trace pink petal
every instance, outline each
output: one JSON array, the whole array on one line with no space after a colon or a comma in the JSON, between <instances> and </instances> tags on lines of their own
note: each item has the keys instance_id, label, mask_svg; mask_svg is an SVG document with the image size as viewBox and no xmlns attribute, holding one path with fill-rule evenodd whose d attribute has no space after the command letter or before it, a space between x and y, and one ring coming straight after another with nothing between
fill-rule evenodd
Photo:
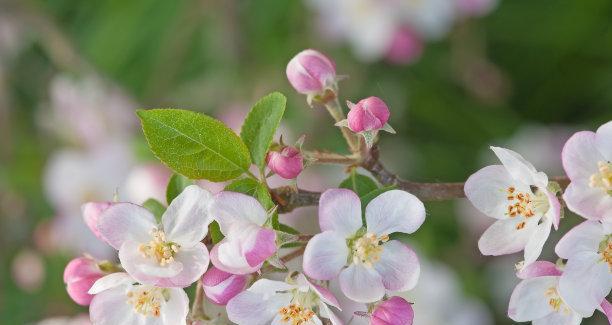
<instances>
[{"instance_id":1,"label":"pink petal","mask_svg":"<svg viewBox=\"0 0 612 325\"><path fill-rule=\"evenodd\" d=\"M104 211L114 203L110 202L89 202L82 205L81 209L84 221L97 238L104 240L103 239L98 229L98 223L99 217L103 211Z\"/></svg>"},{"instance_id":2,"label":"pink petal","mask_svg":"<svg viewBox=\"0 0 612 325\"><path fill-rule=\"evenodd\" d=\"M365 213L366 217L367 231L378 235L389 234L396 232L413 233L421 226L425 219L425 208L422 202L415 196L407 192L400 190L392 190L383 193L376 197L367 205Z\"/></svg>"},{"instance_id":3,"label":"pink petal","mask_svg":"<svg viewBox=\"0 0 612 325\"><path fill-rule=\"evenodd\" d=\"M157 226L153 215L146 209L137 205L129 203L117 203L104 211L100 216L98 223L98 229L100 234L106 242L118 251L124 241L130 239L142 243L150 241L150 232Z\"/></svg>"},{"instance_id":4,"label":"pink petal","mask_svg":"<svg viewBox=\"0 0 612 325\"><path fill-rule=\"evenodd\" d=\"M411 304L402 298L400 297L394 296L381 303L377 306L372 314L370 322L371 325L410 325L413 323L414 315L414 311Z\"/></svg>"},{"instance_id":5,"label":"pink petal","mask_svg":"<svg viewBox=\"0 0 612 325\"><path fill-rule=\"evenodd\" d=\"M303 274L300 274L299 277L302 281L306 282L310 289L314 291L325 304L333 306L340 309L340 305L337 299L331 291L324 287L316 284L307 279Z\"/></svg>"},{"instance_id":6,"label":"pink petal","mask_svg":"<svg viewBox=\"0 0 612 325\"><path fill-rule=\"evenodd\" d=\"M250 266L254 266L259 265L275 253L277 249L276 242L276 234L274 230L266 228L260 228L254 236L244 244L243 249L246 260Z\"/></svg>"},{"instance_id":7,"label":"pink petal","mask_svg":"<svg viewBox=\"0 0 612 325\"><path fill-rule=\"evenodd\" d=\"M223 271L234 274L241 274L243 275L253 273L260 269L262 265L250 266L242 254L241 249L240 242L236 240L235 241L231 241L226 238L213 247L210 253L210 258L213 265Z\"/></svg>"},{"instance_id":8,"label":"pink petal","mask_svg":"<svg viewBox=\"0 0 612 325\"><path fill-rule=\"evenodd\" d=\"M526 279L543 276L557 276L561 275L561 271L557 267L555 264L547 261L536 261L526 266L517 273L517 277L521 279Z\"/></svg>"},{"instance_id":9,"label":"pink petal","mask_svg":"<svg viewBox=\"0 0 612 325\"><path fill-rule=\"evenodd\" d=\"M358 196L352 191L345 189L329 189L322 194L319 201L319 224L322 231L333 231L347 237L354 234L358 229L362 227L361 210L361 203Z\"/></svg>"},{"instance_id":10,"label":"pink petal","mask_svg":"<svg viewBox=\"0 0 612 325\"><path fill-rule=\"evenodd\" d=\"M229 300L245 289L248 277L243 275L235 275L224 272L214 267L207 271L202 278L203 289L206 295L213 303L221 305L226 305Z\"/></svg>"},{"instance_id":11,"label":"pink petal","mask_svg":"<svg viewBox=\"0 0 612 325\"><path fill-rule=\"evenodd\" d=\"M349 251L345 238L341 235L333 231L327 231L316 235L309 241L304 252L303 259L303 267L305 274L312 278L319 280L330 280L336 277L345 265L346 265Z\"/></svg>"}]
</instances>

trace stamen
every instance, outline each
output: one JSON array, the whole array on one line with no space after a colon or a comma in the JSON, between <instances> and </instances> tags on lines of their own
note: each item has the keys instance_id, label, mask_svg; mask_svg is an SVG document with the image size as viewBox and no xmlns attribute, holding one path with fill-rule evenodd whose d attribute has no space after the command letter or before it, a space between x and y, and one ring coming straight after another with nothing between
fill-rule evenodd
<instances>
[{"instance_id":1,"label":"stamen","mask_svg":"<svg viewBox=\"0 0 612 325\"><path fill-rule=\"evenodd\" d=\"M161 288L147 288L141 286L127 292L127 303L133 306L134 310L138 313L147 316L159 317L161 314L161 302L165 299Z\"/></svg>"},{"instance_id":2,"label":"stamen","mask_svg":"<svg viewBox=\"0 0 612 325\"><path fill-rule=\"evenodd\" d=\"M138 249L142 256L146 258L151 258L155 259L158 264L162 266L172 263L174 260L174 255L180 250L180 245L166 240L165 234L162 230L154 229L150 232L153 238L147 245L143 244L139 245Z\"/></svg>"},{"instance_id":3,"label":"stamen","mask_svg":"<svg viewBox=\"0 0 612 325\"><path fill-rule=\"evenodd\" d=\"M612 162L602 161L597 162L598 167L598 171L590 176L589 182L589 186L593 188L600 188L604 190L608 195L612 196Z\"/></svg>"},{"instance_id":4,"label":"stamen","mask_svg":"<svg viewBox=\"0 0 612 325\"><path fill-rule=\"evenodd\" d=\"M612 235L608 235L605 239L600 242L599 249L599 254L601 255L602 261L606 262L608 265L611 272L612 272Z\"/></svg>"},{"instance_id":5,"label":"stamen","mask_svg":"<svg viewBox=\"0 0 612 325\"><path fill-rule=\"evenodd\" d=\"M354 242L353 249L353 261L357 263L361 263L368 267L372 267L375 263L379 261L383 250L382 244L389 240L389 236L385 234L378 237L372 233L367 233L361 237Z\"/></svg>"},{"instance_id":6,"label":"stamen","mask_svg":"<svg viewBox=\"0 0 612 325\"><path fill-rule=\"evenodd\" d=\"M309 308L305 308L299 304L293 303L285 307L280 308L278 312L281 317L281 321L284 323L288 323L292 325L301 325L306 323L314 317L315 313Z\"/></svg>"},{"instance_id":7,"label":"stamen","mask_svg":"<svg viewBox=\"0 0 612 325\"><path fill-rule=\"evenodd\" d=\"M556 287L552 287L545 291L545 295L548 299L549 297L548 303L552 310L556 312L562 312L567 315L572 311L565 305L565 304L558 293Z\"/></svg>"}]
</instances>

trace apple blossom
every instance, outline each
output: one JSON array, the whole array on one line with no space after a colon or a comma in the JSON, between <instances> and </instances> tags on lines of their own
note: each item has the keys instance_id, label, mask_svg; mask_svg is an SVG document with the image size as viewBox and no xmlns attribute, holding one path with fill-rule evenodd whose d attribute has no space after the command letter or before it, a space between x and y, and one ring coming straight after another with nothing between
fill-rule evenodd
<instances>
[{"instance_id":1,"label":"apple blossom","mask_svg":"<svg viewBox=\"0 0 612 325\"><path fill-rule=\"evenodd\" d=\"M580 324L582 317L569 306L559 289L560 272L551 262L542 262L538 261L526 266L518 275L524 279L516 287L511 296L508 311L508 316L514 321L519 322L532 321L533 324L544 325L548 324L553 325L575 325Z\"/></svg>"},{"instance_id":2,"label":"apple blossom","mask_svg":"<svg viewBox=\"0 0 612 325\"><path fill-rule=\"evenodd\" d=\"M484 167L469 177L465 184L464 190L467 197L476 208L488 216L498 220L484 232L478 243L481 253L485 255L502 255L514 253L524 250L524 263L527 265L537 260L549 235L551 226L558 227L560 216L560 205L554 193L548 190L548 178L543 172L537 172L533 166L521 156L515 152L507 149L496 147L491 148L503 164Z\"/></svg>"},{"instance_id":3,"label":"apple blossom","mask_svg":"<svg viewBox=\"0 0 612 325\"><path fill-rule=\"evenodd\" d=\"M281 177L287 179L294 179L299 175L304 168L304 159L299 149L291 146L285 146L280 152L274 151L270 151L267 156L267 164L270 169Z\"/></svg>"},{"instance_id":4,"label":"apple blossom","mask_svg":"<svg viewBox=\"0 0 612 325\"><path fill-rule=\"evenodd\" d=\"M220 305L226 305L228 301L245 289L249 276L245 275L236 275L222 271L213 266L207 270L207 271L202 277L202 284L205 295L214 303Z\"/></svg>"},{"instance_id":5,"label":"apple blossom","mask_svg":"<svg viewBox=\"0 0 612 325\"><path fill-rule=\"evenodd\" d=\"M391 43L386 55L387 60L396 64L409 64L418 60L423 52L423 42L417 33L406 25L397 29L393 36Z\"/></svg>"},{"instance_id":6,"label":"apple blossom","mask_svg":"<svg viewBox=\"0 0 612 325\"><path fill-rule=\"evenodd\" d=\"M198 279L205 271L209 262L209 255L205 246L200 241L206 236L208 224L212 221L208 210L212 200L212 194L196 185L192 185L185 188L181 194L173 200L161 219L161 224L157 223L153 214L143 207L129 203L118 203L107 209L100 217L98 224L98 230L107 243L119 251L119 258L124 269L135 279L140 283L155 285L161 287L186 287Z\"/></svg>"},{"instance_id":7,"label":"apple blossom","mask_svg":"<svg viewBox=\"0 0 612 325\"><path fill-rule=\"evenodd\" d=\"M255 282L250 288L234 297L227 305L227 311L230 321L240 325L246 324L251 325L280 324L307 325L322 324L319 316L330 319L332 325L341 325L342 323L328 306L340 308L337 300L331 292L324 287L314 284L300 273L296 279L290 278L285 282L262 279Z\"/></svg>"},{"instance_id":8,"label":"apple blossom","mask_svg":"<svg viewBox=\"0 0 612 325\"><path fill-rule=\"evenodd\" d=\"M612 120L598 128L597 132L583 131L575 133L566 143L563 149L562 156L563 166L571 182L565 191L563 197L570 210L588 219L597 220L606 220L612 223Z\"/></svg>"},{"instance_id":9,"label":"apple blossom","mask_svg":"<svg viewBox=\"0 0 612 325\"><path fill-rule=\"evenodd\" d=\"M566 302L570 306L584 317L590 317L609 293L612 288L612 225L588 220L571 229L557 244L555 251L560 258L568 259L559 283L560 292Z\"/></svg>"},{"instance_id":10,"label":"apple blossom","mask_svg":"<svg viewBox=\"0 0 612 325\"><path fill-rule=\"evenodd\" d=\"M103 240L103 239L98 229L98 223L100 214L113 205L113 202L87 202L81 206L82 216L85 223L96 237Z\"/></svg>"},{"instance_id":11,"label":"apple blossom","mask_svg":"<svg viewBox=\"0 0 612 325\"><path fill-rule=\"evenodd\" d=\"M223 271L234 274L247 274L252 273L260 269L264 261L276 252L276 234L274 230L262 227L268 218L268 213L256 199L250 196L240 193L224 191L216 194L211 209L212 216L219 223L221 233L226 237L211 249L211 260L214 266Z\"/></svg>"},{"instance_id":12,"label":"apple blossom","mask_svg":"<svg viewBox=\"0 0 612 325\"><path fill-rule=\"evenodd\" d=\"M334 90L336 82L336 72L334 62L318 51L311 49L307 49L299 53L290 60L286 69L286 74L289 81L293 87L297 92L311 96L322 95L329 89Z\"/></svg>"},{"instance_id":13,"label":"apple blossom","mask_svg":"<svg viewBox=\"0 0 612 325\"><path fill-rule=\"evenodd\" d=\"M63 276L67 291L69 295L77 304L86 306L89 305L94 296L87 294L89 290L96 281L106 275L107 272L102 271L98 265L98 262L91 258L87 257L81 257L71 260L66 266Z\"/></svg>"},{"instance_id":14,"label":"apple blossom","mask_svg":"<svg viewBox=\"0 0 612 325\"><path fill-rule=\"evenodd\" d=\"M411 304L401 297L394 296L378 304L371 315L370 324L373 325L412 325L414 317L414 312Z\"/></svg>"},{"instance_id":15,"label":"apple blossom","mask_svg":"<svg viewBox=\"0 0 612 325\"><path fill-rule=\"evenodd\" d=\"M383 130L391 133L395 133L392 127L387 123L390 113L386 103L379 98L373 96L361 100L356 104L347 101L347 104L350 110L346 120L339 121L335 126L348 127L350 130L363 136L367 146L371 147L374 141L376 135L379 130Z\"/></svg>"},{"instance_id":16,"label":"apple blossom","mask_svg":"<svg viewBox=\"0 0 612 325\"><path fill-rule=\"evenodd\" d=\"M418 279L420 268L417 256L411 248L396 240L390 240L389 235L396 232L411 233L417 230L425 220L425 211L423 203L411 194L400 190L387 191L374 198L367 206L365 211L366 227L362 225L360 198L353 192L345 189L329 189L322 194L319 203L319 225L323 232L314 236L308 243L304 253L303 268L305 273L312 278L320 280L329 280L339 277L342 292L349 298L358 302L372 302L382 299L386 290L405 291L414 287Z\"/></svg>"},{"instance_id":17,"label":"apple blossom","mask_svg":"<svg viewBox=\"0 0 612 325\"><path fill-rule=\"evenodd\" d=\"M150 285L140 284L126 273L114 273L97 280L88 292L94 296L90 306L90 319L94 325L130 325L134 324L151 325L185 325L189 309L188 298L182 288L163 288Z\"/></svg>"}]
</instances>

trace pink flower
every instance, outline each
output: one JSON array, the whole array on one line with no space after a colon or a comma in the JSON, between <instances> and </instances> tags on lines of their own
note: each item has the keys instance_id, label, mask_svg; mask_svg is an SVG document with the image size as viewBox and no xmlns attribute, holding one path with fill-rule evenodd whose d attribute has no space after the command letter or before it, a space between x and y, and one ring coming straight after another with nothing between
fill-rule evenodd
<instances>
[{"instance_id":1,"label":"pink flower","mask_svg":"<svg viewBox=\"0 0 612 325\"><path fill-rule=\"evenodd\" d=\"M211 208L211 213L219 225L222 233L225 237L222 241L215 245L211 251L211 261L216 268L229 273L243 275L253 273L260 269L264 261L276 252L276 233L271 229L262 227L268 218L268 214L257 200L250 196L244 194L224 191L217 194Z\"/></svg>"},{"instance_id":2,"label":"pink flower","mask_svg":"<svg viewBox=\"0 0 612 325\"><path fill-rule=\"evenodd\" d=\"M126 273L113 273L102 278L95 282L89 293L95 295L90 306L90 318L93 324L100 325L134 324L149 325L185 325L189 309L189 299L183 290L179 288L163 288L150 285L140 284Z\"/></svg>"},{"instance_id":3,"label":"pink flower","mask_svg":"<svg viewBox=\"0 0 612 325\"><path fill-rule=\"evenodd\" d=\"M425 211L423 203L413 195L400 190L387 191L372 200L365 209L366 226L362 224L361 202L354 192L344 189L330 189L322 194L319 204L319 225L323 232L314 236L307 244L303 259L303 268L305 273L312 278L320 280L330 280L338 277L342 293L352 300L366 303L380 300L387 291L405 291L414 287L418 280L420 269L418 258L413 250L399 241L389 239L389 235L396 232L411 233L417 230L425 220Z\"/></svg>"},{"instance_id":4,"label":"pink flower","mask_svg":"<svg viewBox=\"0 0 612 325\"><path fill-rule=\"evenodd\" d=\"M561 272L550 262L542 262L538 261L526 266L522 276L524 280L519 283L514 290L510 299L508 311L508 316L513 320L517 322L522 322L531 321L535 324L554 325L575 325L580 324L582 317L570 307L559 289L559 281Z\"/></svg>"},{"instance_id":5,"label":"pink flower","mask_svg":"<svg viewBox=\"0 0 612 325\"><path fill-rule=\"evenodd\" d=\"M107 274L98 267L97 261L87 257L80 257L72 260L68 263L64 271L64 282L69 295L78 305L88 306L93 298L88 292L94 283L105 275Z\"/></svg>"},{"instance_id":6,"label":"pink flower","mask_svg":"<svg viewBox=\"0 0 612 325\"><path fill-rule=\"evenodd\" d=\"M128 201L140 204L151 198L158 200L160 202L166 202L166 188L169 180L172 174L168 168L160 164L152 163L135 166L129 173L125 182L125 193Z\"/></svg>"},{"instance_id":7,"label":"pink flower","mask_svg":"<svg viewBox=\"0 0 612 325\"><path fill-rule=\"evenodd\" d=\"M300 151L294 147L288 146L283 148L280 152L270 151L267 156L267 160L268 166L273 172L286 179L294 179L300 174L304 167L303 162L303 157Z\"/></svg>"},{"instance_id":8,"label":"pink flower","mask_svg":"<svg viewBox=\"0 0 612 325\"><path fill-rule=\"evenodd\" d=\"M212 195L196 185L190 185L178 197L174 199L161 218L161 224L157 223L153 214L143 207L129 203L117 203L106 210L101 216L98 223L98 229L104 240L119 251L119 258L124 269L138 282L162 287L186 287L196 281L206 271L209 261L209 255L207 249L201 242L208 230L208 225L212 220L208 210L212 200Z\"/></svg>"},{"instance_id":9,"label":"pink flower","mask_svg":"<svg viewBox=\"0 0 612 325\"><path fill-rule=\"evenodd\" d=\"M414 62L419 59L423 51L423 42L414 30L408 27L401 27L396 30L387 53L387 60L395 64L409 64Z\"/></svg>"},{"instance_id":10,"label":"pink flower","mask_svg":"<svg viewBox=\"0 0 612 325\"><path fill-rule=\"evenodd\" d=\"M556 246L555 251L560 258L568 259L559 283L559 291L569 306L584 317L590 317L609 293L612 287L612 225L593 221L585 221L566 233Z\"/></svg>"},{"instance_id":11,"label":"pink flower","mask_svg":"<svg viewBox=\"0 0 612 325\"><path fill-rule=\"evenodd\" d=\"M564 168L571 182L565 191L563 197L570 210L588 219L595 220L606 220L612 223L612 120L598 128L596 133L589 131L577 132L567 141L563 149L562 158Z\"/></svg>"},{"instance_id":12,"label":"pink flower","mask_svg":"<svg viewBox=\"0 0 612 325\"><path fill-rule=\"evenodd\" d=\"M229 320L239 325L288 324L297 324L300 319L299 324L308 325L317 325L321 324L320 316L330 319L332 325L343 325L342 321L336 316L329 306L340 308L337 300L333 294L327 289L311 282L300 273L296 279L291 278L286 282L274 281L266 279L261 279L255 282L250 288L234 297L227 305L227 311Z\"/></svg>"},{"instance_id":13,"label":"pink flower","mask_svg":"<svg viewBox=\"0 0 612 325\"><path fill-rule=\"evenodd\" d=\"M236 275L222 271L213 266L203 275L202 280L203 288L206 295L213 303L220 305L226 305L228 301L245 289L249 276L243 275Z\"/></svg>"},{"instance_id":14,"label":"pink flower","mask_svg":"<svg viewBox=\"0 0 612 325\"><path fill-rule=\"evenodd\" d=\"M555 195L547 189L548 183L548 178L543 172L537 172L533 166L521 156L515 152L504 148L491 147L503 165L494 165L485 167L469 177L465 184L464 190L467 197L476 208L488 216L497 219L483 234L478 243L481 253L485 255L502 255L515 253L524 250L525 266L537 260L550 233L551 225L558 227L560 216L560 205Z\"/></svg>"},{"instance_id":15,"label":"pink flower","mask_svg":"<svg viewBox=\"0 0 612 325\"><path fill-rule=\"evenodd\" d=\"M326 89L335 87L336 79L336 74L335 65L331 60L321 53L315 50L308 49L299 53L291 59L287 66L286 70L287 78L296 91L303 94L310 95L319 94L323 93Z\"/></svg>"},{"instance_id":16,"label":"pink flower","mask_svg":"<svg viewBox=\"0 0 612 325\"><path fill-rule=\"evenodd\" d=\"M394 296L389 299L379 304L373 311L370 322L371 325L412 325L414 317L414 312L411 304L401 297Z\"/></svg>"},{"instance_id":17,"label":"pink flower","mask_svg":"<svg viewBox=\"0 0 612 325\"><path fill-rule=\"evenodd\" d=\"M100 214L114 204L111 202L89 202L82 205L81 209L84 221L89 228L96 237L103 240L100 233L98 229L98 223Z\"/></svg>"},{"instance_id":18,"label":"pink flower","mask_svg":"<svg viewBox=\"0 0 612 325\"><path fill-rule=\"evenodd\" d=\"M383 130L391 133L395 133L392 127L387 123L390 115L388 107L380 98L371 96L354 104L347 100L347 104L350 110L346 119L338 122L335 126L343 127L347 127L352 131L362 135L368 147L371 147L379 130Z\"/></svg>"}]
</instances>

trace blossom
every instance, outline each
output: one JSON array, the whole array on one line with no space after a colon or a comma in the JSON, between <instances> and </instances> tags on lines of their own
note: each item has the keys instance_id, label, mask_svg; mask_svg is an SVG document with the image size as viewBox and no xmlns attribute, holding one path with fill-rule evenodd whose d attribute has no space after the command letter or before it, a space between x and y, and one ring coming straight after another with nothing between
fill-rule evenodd
<instances>
[{"instance_id":1,"label":"blossom","mask_svg":"<svg viewBox=\"0 0 612 325\"><path fill-rule=\"evenodd\" d=\"M347 101L347 104L350 109L346 119L338 122L335 126L347 127L352 131L363 136L368 147L371 147L378 130L384 130L391 133L395 133L392 127L387 123L390 113L386 103L379 98L373 96L361 100L356 104Z\"/></svg>"},{"instance_id":2,"label":"blossom","mask_svg":"<svg viewBox=\"0 0 612 325\"><path fill-rule=\"evenodd\" d=\"M543 172L537 172L535 168L521 156L515 152L507 149L496 147L491 148L503 164L484 167L469 177L464 188L466 196L475 207L487 216L498 219L483 234L478 243L481 253L485 255L501 255L514 253L524 250L525 265L534 262L540 255L542 248L550 233L550 229L553 224L557 229L560 218L560 205L554 193L548 190L548 178Z\"/></svg>"},{"instance_id":3,"label":"blossom","mask_svg":"<svg viewBox=\"0 0 612 325\"><path fill-rule=\"evenodd\" d=\"M533 321L533 324L568 325L575 325L580 324L582 317L569 306L559 289L559 281L561 272L550 262L538 261L527 266L519 273L519 277L524 278L515 288L511 296L508 311L508 316L513 320L517 322Z\"/></svg>"},{"instance_id":4,"label":"blossom","mask_svg":"<svg viewBox=\"0 0 612 325\"><path fill-rule=\"evenodd\" d=\"M608 294L612 287L612 225L593 221L585 221L572 229L558 242L555 251L560 258L568 259L559 283L560 292L566 302L570 306L584 317L590 317Z\"/></svg>"},{"instance_id":5,"label":"blossom","mask_svg":"<svg viewBox=\"0 0 612 325\"><path fill-rule=\"evenodd\" d=\"M87 294L89 290L96 281L106 275L106 272L102 271L94 259L87 257L79 257L70 261L65 268L63 277L66 285L66 289L69 295L77 304L86 306L89 305L94 296Z\"/></svg>"},{"instance_id":6,"label":"blossom","mask_svg":"<svg viewBox=\"0 0 612 325\"><path fill-rule=\"evenodd\" d=\"M102 202L88 202L82 205L81 208L83 219L85 223L96 237L103 240L103 239L98 229L98 223L101 213L113 205L113 202L104 201Z\"/></svg>"},{"instance_id":7,"label":"blossom","mask_svg":"<svg viewBox=\"0 0 612 325\"><path fill-rule=\"evenodd\" d=\"M280 152L274 151L269 152L267 156L267 164L270 169L281 177L287 179L294 179L299 175L304 168L304 159L299 149L291 146L285 146Z\"/></svg>"},{"instance_id":8,"label":"blossom","mask_svg":"<svg viewBox=\"0 0 612 325\"><path fill-rule=\"evenodd\" d=\"M98 224L98 230L107 243L119 251L119 258L124 269L138 282L163 287L185 287L196 281L205 271L209 262L209 255L205 246L200 242L205 236L207 232L207 227L211 220L208 209L213 195L196 185L186 187L178 197L174 199L161 218L161 224L157 223L153 214L143 207L129 203L118 203L107 209L100 217Z\"/></svg>"},{"instance_id":9,"label":"blossom","mask_svg":"<svg viewBox=\"0 0 612 325\"><path fill-rule=\"evenodd\" d=\"M612 221L612 121L599 127L596 132L586 131L577 132L567 141L563 149L562 156L563 166L571 182L565 191L563 197L570 210L588 219Z\"/></svg>"},{"instance_id":10,"label":"blossom","mask_svg":"<svg viewBox=\"0 0 612 325\"><path fill-rule=\"evenodd\" d=\"M127 325L131 324L154 325L185 325L189 309L188 297L181 288L164 288L138 283L125 272L109 274L95 282L89 293L95 295L90 306L90 318L93 324L100 325Z\"/></svg>"},{"instance_id":11,"label":"blossom","mask_svg":"<svg viewBox=\"0 0 612 325\"><path fill-rule=\"evenodd\" d=\"M370 325L410 325L413 323L414 313L411 304L401 297L394 296L379 304L374 310L371 316Z\"/></svg>"},{"instance_id":12,"label":"blossom","mask_svg":"<svg viewBox=\"0 0 612 325\"><path fill-rule=\"evenodd\" d=\"M138 165L132 168L129 173L124 184L126 197L129 202L133 202L138 204L142 204L147 200L152 198L162 202L166 202L166 188L171 176L170 170L166 167L157 163L151 163Z\"/></svg>"},{"instance_id":13,"label":"blossom","mask_svg":"<svg viewBox=\"0 0 612 325\"><path fill-rule=\"evenodd\" d=\"M396 64L409 64L418 60L423 52L423 42L417 33L409 27L404 26L397 29L393 36L392 40L386 55L387 60Z\"/></svg>"},{"instance_id":14,"label":"blossom","mask_svg":"<svg viewBox=\"0 0 612 325\"><path fill-rule=\"evenodd\" d=\"M354 192L344 189L329 189L322 194L319 204L319 225L323 232L314 236L308 243L304 253L303 268L305 273L312 278L320 280L330 280L338 277L342 292L349 298L358 302L372 302L382 299L386 290L405 291L414 287L418 279L420 270L418 258L412 249L397 240L390 240L389 235L396 232L411 233L417 230L425 220L425 211L423 203L410 193L398 190L387 191L373 199L365 209L366 226L362 226L361 201Z\"/></svg>"},{"instance_id":15,"label":"blossom","mask_svg":"<svg viewBox=\"0 0 612 325\"><path fill-rule=\"evenodd\" d=\"M318 51L312 49L308 49L299 53L290 60L286 69L286 74L289 81L296 91L303 94L310 95L323 94L326 89L334 89L336 81L336 72L334 62Z\"/></svg>"},{"instance_id":16,"label":"blossom","mask_svg":"<svg viewBox=\"0 0 612 325\"><path fill-rule=\"evenodd\" d=\"M276 252L276 233L271 229L262 227L268 218L268 214L257 200L250 196L240 193L224 191L217 194L211 208L211 214L219 224L221 233L226 237L211 249L211 260L214 266L223 271L234 274L250 274L260 269L264 261Z\"/></svg>"},{"instance_id":17,"label":"blossom","mask_svg":"<svg viewBox=\"0 0 612 325\"><path fill-rule=\"evenodd\" d=\"M340 308L337 300L329 290L310 281L300 273L296 279L292 278L285 282L262 279L258 280L248 289L230 300L227 306L229 320L240 325L246 324L251 325L278 324L294 324L307 325L322 324L319 316L327 318L335 325L343 324L328 306Z\"/></svg>"},{"instance_id":18,"label":"blossom","mask_svg":"<svg viewBox=\"0 0 612 325\"><path fill-rule=\"evenodd\" d=\"M229 300L245 289L249 276L245 275L236 275L222 271L213 266L203 275L202 280L203 289L206 296L214 303L220 305L226 305Z\"/></svg>"}]
</instances>

